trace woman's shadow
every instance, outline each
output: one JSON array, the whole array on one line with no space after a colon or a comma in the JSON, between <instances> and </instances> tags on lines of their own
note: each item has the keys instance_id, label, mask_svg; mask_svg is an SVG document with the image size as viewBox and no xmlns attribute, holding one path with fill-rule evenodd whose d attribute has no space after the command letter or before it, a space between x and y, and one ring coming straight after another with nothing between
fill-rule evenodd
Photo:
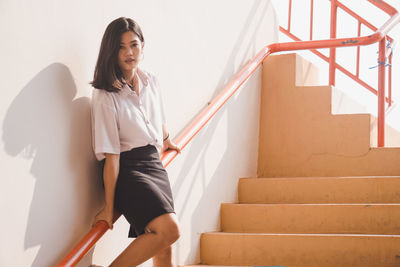
<instances>
[{"instance_id":1,"label":"woman's shadow","mask_svg":"<svg viewBox=\"0 0 400 267\"><path fill-rule=\"evenodd\" d=\"M14 157L25 158L31 161L30 175L27 174L26 184L21 185L21 191L15 193L15 201L21 199L26 200L26 196L20 194L25 191L30 191L31 175L35 178L34 192L30 205L27 226L24 241L24 250L35 247L39 249L31 266L35 267L54 266L88 230L92 221L95 212L100 209L102 188L91 146L90 109L89 97L82 97L75 99L77 91L71 72L65 65L58 63L53 63L38 73L21 91L11 104L7 112L3 125L3 138L6 153ZM91 259L90 255L81 263L88 265Z\"/></svg>"}]
</instances>

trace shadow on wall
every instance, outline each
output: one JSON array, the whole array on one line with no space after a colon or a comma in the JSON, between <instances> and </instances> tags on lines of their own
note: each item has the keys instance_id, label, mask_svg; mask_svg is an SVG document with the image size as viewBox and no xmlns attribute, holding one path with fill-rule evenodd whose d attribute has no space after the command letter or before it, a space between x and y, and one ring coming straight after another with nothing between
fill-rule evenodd
<instances>
[{"instance_id":1,"label":"shadow on wall","mask_svg":"<svg viewBox=\"0 0 400 267\"><path fill-rule=\"evenodd\" d=\"M34 191L29 213L24 243L24 250L37 246L39 249L31 267L54 266L89 228L92 222L94 214L100 206L101 202L101 186L91 146L90 109L89 99L85 97L74 99L77 91L71 72L65 65L58 63L53 63L41 71L25 86L14 100L7 112L3 126L3 138L6 152L13 157L21 157L32 160L30 172L36 179ZM15 200L22 199L27 196L15 196ZM92 260L90 255L85 260Z\"/></svg>"},{"instance_id":2,"label":"shadow on wall","mask_svg":"<svg viewBox=\"0 0 400 267\"><path fill-rule=\"evenodd\" d=\"M219 220L220 198L227 199L232 195L237 195L237 191L227 192L222 193L221 188L237 188L238 177L236 176L239 168L232 168L232 166L241 166L257 161L258 143L254 144L254 138L258 138L258 133L250 134L256 130L252 127L259 122L242 116L241 109L250 110L254 99L259 98L259 91L243 94L237 100L233 97L223 106L204 129L200 131L191 142L190 150L186 152L186 158L172 188L174 195L183 193L181 189L191 170L195 167L195 174L188 191L184 192L184 205L178 212L178 217L181 221L190 211L191 221L191 233L190 240L199 240L202 233L195 231L205 225L202 219L206 213L209 217L208 221L216 218L216 222L210 222L217 224L217 229L209 229L213 231L220 230ZM269 1L260 1L254 2L243 26L238 33L238 37L228 61L225 65L222 77L218 82L212 98L216 97L232 79L235 74L245 65L249 56L253 57L258 52L255 41L246 43L244 37L247 33L253 41L261 31L262 22L269 10L274 9ZM227 125L226 138L228 145L222 153L221 160L209 183L206 182L205 171L207 167L204 163L208 153L212 152L211 139L226 111L228 121ZM191 259L196 258L196 264L200 262L200 247L198 242L198 246L191 246L189 254L185 258L181 263L179 247L175 256L175 262L181 264L194 264ZM203 182L202 195L196 208L187 206L195 189L195 184L200 178ZM245 83L236 95L243 90L255 90ZM239 49L244 51L239 61L238 56ZM248 32L250 27L254 22L255 26L251 33ZM238 68L234 62L242 62ZM239 149L244 147L248 148L246 152ZM270 27L278 28L278 23ZM277 41L277 31L274 37ZM249 148L248 144L255 145ZM210 207L218 207L215 209L210 209ZM232 177L227 173L232 172Z\"/></svg>"},{"instance_id":3,"label":"shadow on wall","mask_svg":"<svg viewBox=\"0 0 400 267\"><path fill-rule=\"evenodd\" d=\"M231 81L235 74L237 74L241 67L244 67L247 62L258 53L262 49L256 47L256 36L261 33L260 28L262 26L262 22L269 10L274 10L270 1L259 0L254 2L250 11L247 16L246 21L242 28L238 33L239 37L235 43L230 57L224 68L223 75L217 84L217 89L213 94L212 98L216 97L224 88ZM238 61L238 53L241 49L246 52L242 54L242 58ZM242 38L248 33L250 42L245 43L246 38ZM249 29L254 22L256 25L250 34ZM274 29L278 29L279 25L276 21L272 28ZM273 39L278 40L278 30L275 35ZM239 68L234 62L241 62ZM268 45L267 43L263 45Z\"/></svg>"}]
</instances>

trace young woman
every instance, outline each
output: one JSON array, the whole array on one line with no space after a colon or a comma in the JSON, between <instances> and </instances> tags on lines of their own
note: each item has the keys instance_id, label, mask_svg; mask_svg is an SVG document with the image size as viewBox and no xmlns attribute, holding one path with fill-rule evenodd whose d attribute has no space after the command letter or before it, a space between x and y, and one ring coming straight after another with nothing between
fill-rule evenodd
<instances>
[{"instance_id":1,"label":"young woman","mask_svg":"<svg viewBox=\"0 0 400 267\"><path fill-rule=\"evenodd\" d=\"M114 209L123 214L130 224L129 237L136 237L134 241L114 260L110 266L136 266L153 257L154 266L163 267L172 266L171 245L181 236L174 208L173 198L167 173L160 160L159 153L167 149L181 150L171 140L166 129L162 99L159 85L156 78L151 74L139 68L139 64L143 57L144 39L141 29L136 22L128 18L120 17L109 24L104 33L92 83L94 89L92 99L92 133L94 154L99 161L104 161L103 176L105 191L105 207L95 216L95 221L105 220L111 229Z\"/></svg>"}]
</instances>

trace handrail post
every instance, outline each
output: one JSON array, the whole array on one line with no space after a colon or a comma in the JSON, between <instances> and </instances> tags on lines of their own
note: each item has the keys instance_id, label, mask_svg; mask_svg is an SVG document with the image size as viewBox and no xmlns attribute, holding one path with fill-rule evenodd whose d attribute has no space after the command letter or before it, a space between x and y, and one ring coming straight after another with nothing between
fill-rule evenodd
<instances>
[{"instance_id":1,"label":"handrail post","mask_svg":"<svg viewBox=\"0 0 400 267\"><path fill-rule=\"evenodd\" d=\"M388 106L391 107L392 105L392 54L393 56L392 50L388 59L389 61L388 60L389 65L388 70Z\"/></svg>"},{"instance_id":2,"label":"handrail post","mask_svg":"<svg viewBox=\"0 0 400 267\"><path fill-rule=\"evenodd\" d=\"M288 20L288 24L287 29L290 33L291 27L291 16L292 4L292 0L289 0L289 5Z\"/></svg>"},{"instance_id":3,"label":"handrail post","mask_svg":"<svg viewBox=\"0 0 400 267\"><path fill-rule=\"evenodd\" d=\"M329 85L335 85L335 81L336 61L336 49L337 48L334 47L330 48L329 67ZM336 0L331 0L331 20L330 35L330 39L334 39L336 38L337 20L337 5Z\"/></svg>"},{"instance_id":4,"label":"handrail post","mask_svg":"<svg viewBox=\"0 0 400 267\"><path fill-rule=\"evenodd\" d=\"M378 139L377 141L378 147L384 147L385 135L385 78L386 50L386 36L379 41L378 73L378 123L377 127L378 133Z\"/></svg>"},{"instance_id":5,"label":"handrail post","mask_svg":"<svg viewBox=\"0 0 400 267\"><path fill-rule=\"evenodd\" d=\"M310 5L310 10L311 8L310 13L310 40L314 39L313 38L313 25L314 9L314 0L311 0Z\"/></svg>"}]
</instances>

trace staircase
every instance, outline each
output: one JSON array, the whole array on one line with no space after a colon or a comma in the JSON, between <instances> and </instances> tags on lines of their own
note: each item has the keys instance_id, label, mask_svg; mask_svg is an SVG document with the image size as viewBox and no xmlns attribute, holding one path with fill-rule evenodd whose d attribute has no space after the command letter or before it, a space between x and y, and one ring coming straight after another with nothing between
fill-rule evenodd
<instances>
[{"instance_id":1,"label":"staircase","mask_svg":"<svg viewBox=\"0 0 400 267\"><path fill-rule=\"evenodd\" d=\"M221 232L203 233L201 237L200 256L202 265L313 267L344 266L381 267L400 266L400 148L371 148L371 115L365 114L331 115L331 86L315 86L318 74L315 67L295 54L287 54L269 57L263 64L263 79L258 165L258 178L243 178L239 180L238 191L239 204L221 203Z\"/></svg>"}]
</instances>

